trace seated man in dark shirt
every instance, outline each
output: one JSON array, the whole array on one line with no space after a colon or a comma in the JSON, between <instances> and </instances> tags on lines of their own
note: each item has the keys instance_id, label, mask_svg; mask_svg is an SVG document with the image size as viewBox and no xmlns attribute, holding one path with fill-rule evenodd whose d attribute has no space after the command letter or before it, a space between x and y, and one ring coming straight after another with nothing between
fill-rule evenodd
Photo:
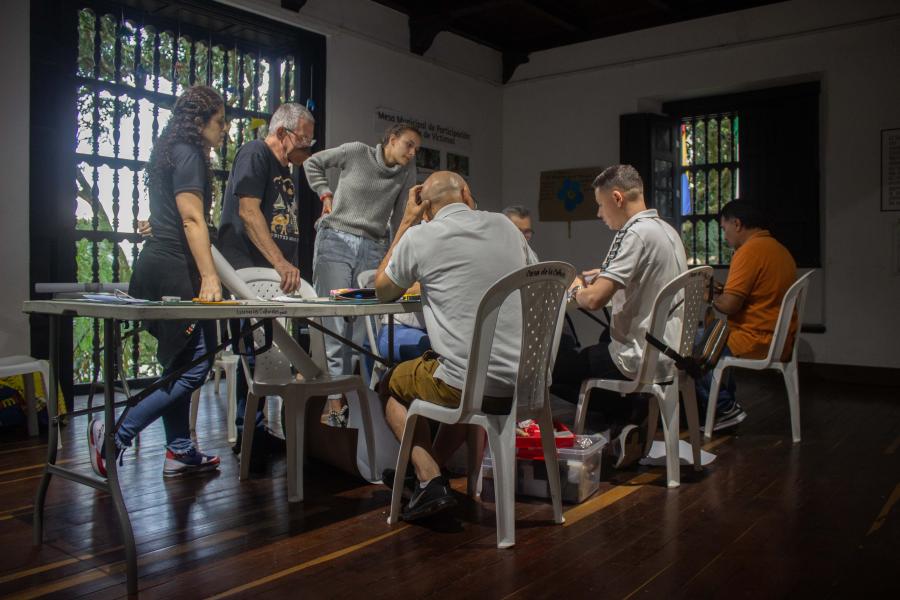
<instances>
[{"instance_id":1,"label":"seated man in dark shirt","mask_svg":"<svg viewBox=\"0 0 900 600\"><path fill-rule=\"evenodd\" d=\"M300 273L296 266L299 237L296 196L289 164L300 166L310 155L313 143L314 117L304 106L293 103L280 105L271 118L266 138L246 142L236 154L225 192L217 247L235 269L253 267L274 268L281 277L281 289L287 294L294 293L300 286ZM243 369L237 369L237 405L236 420L238 439L234 451L239 453L247 391ZM257 414L257 426L262 427L262 399ZM260 441L268 439L263 430L256 435Z\"/></svg>"}]
</instances>

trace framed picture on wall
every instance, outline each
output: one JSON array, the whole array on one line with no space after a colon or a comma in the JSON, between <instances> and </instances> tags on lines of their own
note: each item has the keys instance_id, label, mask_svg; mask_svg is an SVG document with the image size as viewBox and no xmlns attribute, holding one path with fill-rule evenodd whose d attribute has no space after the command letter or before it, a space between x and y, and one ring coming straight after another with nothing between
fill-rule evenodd
<instances>
[{"instance_id":1,"label":"framed picture on wall","mask_svg":"<svg viewBox=\"0 0 900 600\"><path fill-rule=\"evenodd\" d=\"M886 129L881 131L881 211L900 211L900 128Z\"/></svg>"}]
</instances>

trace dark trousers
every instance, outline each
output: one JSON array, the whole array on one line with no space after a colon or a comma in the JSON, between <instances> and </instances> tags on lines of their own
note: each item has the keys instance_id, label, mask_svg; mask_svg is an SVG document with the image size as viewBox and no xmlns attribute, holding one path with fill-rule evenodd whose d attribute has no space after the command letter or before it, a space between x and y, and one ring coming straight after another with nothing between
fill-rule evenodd
<instances>
[{"instance_id":1,"label":"dark trousers","mask_svg":"<svg viewBox=\"0 0 900 600\"><path fill-rule=\"evenodd\" d=\"M562 336L552 374L553 380L550 392L566 401L577 404L581 386L585 379L604 379L627 380L616 365L609 351L610 336L607 330L600 337L597 344L580 349L576 347L572 338L568 336ZM606 425L615 426L630 423L640 423L647 417L647 399L639 394L623 396L612 391L593 389L588 412L598 414Z\"/></svg>"}]
</instances>

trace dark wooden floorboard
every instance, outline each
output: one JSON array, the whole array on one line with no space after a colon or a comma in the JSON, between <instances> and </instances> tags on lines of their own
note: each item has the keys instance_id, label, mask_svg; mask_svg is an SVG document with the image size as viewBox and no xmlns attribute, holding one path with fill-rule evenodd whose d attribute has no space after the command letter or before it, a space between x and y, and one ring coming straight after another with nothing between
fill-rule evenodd
<instances>
[{"instance_id":1,"label":"dark wooden floorboard","mask_svg":"<svg viewBox=\"0 0 900 600\"><path fill-rule=\"evenodd\" d=\"M900 388L854 385L805 377L801 380L803 443L791 444L786 394L778 374L738 373L739 396L750 417L741 426L714 438L716 461L700 474L684 467L680 489L667 490L662 467L615 472L605 466L600 491L580 508L566 506L571 517L566 526L554 526L548 501L522 498L516 504L517 546L510 550L497 550L494 506L459 496L460 507L423 524L386 526L389 492L310 460L307 466L305 503L290 506L286 498L284 457L275 457L267 473L240 484L237 463L225 438L223 403L205 388L198 427L203 450L223 456L219 474L167 482L161 477L164 433L159 422L143 432L141 448L127 453L121 475L139 551L142 598L203 598L219 594L258 598L309 597L556 598L560 597L649 598L897 597L900 548L897 499L900 494ZM31 508L46 452L45 439L28 439L20 431L0 434L0 596L111 599L124 597L124 554L108 495L61 480L53 480L47 500L45 544L31 545ZM85 439L86 419L80 416L65 427L61 462L87 472L90 468ZM574 408L560 403L554 413L571 421ZM453 487L462 492L465 480L456 479Z\"/></svg>"}]
</instances>

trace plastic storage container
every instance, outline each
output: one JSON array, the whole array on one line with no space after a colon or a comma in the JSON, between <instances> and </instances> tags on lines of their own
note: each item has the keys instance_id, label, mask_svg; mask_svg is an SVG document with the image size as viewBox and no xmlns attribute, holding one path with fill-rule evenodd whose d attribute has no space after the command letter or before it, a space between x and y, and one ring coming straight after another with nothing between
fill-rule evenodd
<instances>
[{"instance_id":1,"label":"plastic storage container","mask_svg":"<svg viewBox=\"0 0 900 600\"><path fill-rule=\"evenodd\" d=\"M601 473L601 462L602 450L608 440L602 435L596 434L591 436L577 436L578 439L589 438L594 442L586 448L579 448L577 441L574 447L558 449L561 488L563 502L576 504L584 501L598 490ZM517 459L516 464L516 495L549 498L550 494L545 461L541 459ZM492 457L486 453L483 464L482 498L487 501L494 501L493 468Z\"/></svg>"}]
</instances>

